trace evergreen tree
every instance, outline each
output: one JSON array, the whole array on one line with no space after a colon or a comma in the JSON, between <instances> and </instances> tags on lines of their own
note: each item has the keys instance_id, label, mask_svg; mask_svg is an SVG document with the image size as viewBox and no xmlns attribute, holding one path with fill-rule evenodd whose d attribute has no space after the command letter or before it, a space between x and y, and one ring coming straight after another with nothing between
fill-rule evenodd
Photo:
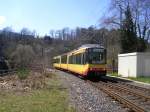
<instances>
[{"instance_id":1,"label":"evergreen tree","mask_svg":"<svg viewBox=\"0 0 150 112\"><path fill-rule=\"evenodd\" d=\"M148 42L143 38L138 38L137 41L138 39L137 44L138 44L137 48L137 52L143 52L147 49L148 45Z\"/></svg>"},{"instance_id":2,"label":"evergreen tree","mask_svg":"<svg viewBox=\"0 0 150 112\"><path fill-rule=\"evenodd\" d=\"M134 24L130 8L130 6L128 5L125 12L125 19L123 21L121 28L121 41L122 53L126 53L135 52L137 51L137 40L136 29L136 25Z\"/></svg>"}]
</instances>

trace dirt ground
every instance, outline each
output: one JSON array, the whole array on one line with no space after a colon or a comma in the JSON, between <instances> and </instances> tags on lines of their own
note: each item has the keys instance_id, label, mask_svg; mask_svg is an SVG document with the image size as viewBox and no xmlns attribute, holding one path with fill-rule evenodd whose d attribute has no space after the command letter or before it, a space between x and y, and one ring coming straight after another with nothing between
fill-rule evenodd
<instances>
[{"instance_id":1,"label":"dirt ground","mask_svg":"<svg viewBox=\"0 0 150 112\"><path fill-rule=\"evenodd\" d=\"M0 91L5 91L10 92L14 91L15 92L21 92L30 91L32 89L38 89L46 87L45 85L46 85L45 81L47 77L50 77L50 75L43 74L35 72L30 72L29 76L25 79L23 80L19 79L17 75L9 75L1 77L0 78Z\"/></svg>"}]
</instances>

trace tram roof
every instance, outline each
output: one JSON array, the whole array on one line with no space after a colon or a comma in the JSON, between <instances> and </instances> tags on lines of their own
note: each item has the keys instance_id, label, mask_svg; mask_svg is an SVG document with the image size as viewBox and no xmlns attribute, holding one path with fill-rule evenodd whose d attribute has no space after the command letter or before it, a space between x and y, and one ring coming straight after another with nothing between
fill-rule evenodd
<instances>
[{"instance_id":1,"label":"tram roof","mask_svg":"<svg viewBox=\"0 0 150 112\"><path fill-rule=\"evenodd\" d=\"M61 54L61 55L56 56L54 57L59 57L67 54L73 52L77 50L82 49L95 48L103 48L104 50L104 47L99 45L100 44L85 44L79 47L78 48L66 53Z\"/></svg>"},{"instance_id":2,"label":"tram roof","mask_svg":"<svg viewBox=\"0 0 150 112\"><path fill-rule=\"evenodd\" d=\"M85 44L83 45L77 49L84 48L103 48L105 47L98 45L100 44Z\"/></svg>"}]
</instances>

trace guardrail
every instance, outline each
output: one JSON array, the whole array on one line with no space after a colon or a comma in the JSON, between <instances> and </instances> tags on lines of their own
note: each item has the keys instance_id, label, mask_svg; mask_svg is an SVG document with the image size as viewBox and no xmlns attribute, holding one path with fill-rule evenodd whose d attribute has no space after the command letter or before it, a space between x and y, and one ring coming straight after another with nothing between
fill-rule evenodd
<instances>
[{"instance_id":1,"label":"guardrail","mask_svg":"<svg viewBox=\"0 0 150 112\"><path fill-rule=\"evenodd\" d=\"M2 76L15 73L16 71L16 69L11 69L9 70L0 70L0 76Z\"/></svg>"}]
</instances>

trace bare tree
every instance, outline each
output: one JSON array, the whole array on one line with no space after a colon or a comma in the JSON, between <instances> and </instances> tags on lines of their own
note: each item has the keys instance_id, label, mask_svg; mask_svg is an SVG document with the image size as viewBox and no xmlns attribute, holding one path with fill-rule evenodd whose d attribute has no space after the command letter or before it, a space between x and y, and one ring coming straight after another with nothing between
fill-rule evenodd
<instances>
[{"instance_id":1,"label":"bare tree","mask_svg":"<svg viewBox=\"0 0 150 112\"><path fill-rule=\"evenodd\" d=\"M103 23L109 25L114 25L114 24L121 28L123 22L122 22L125 16L125 12L127 5L129 5L131 10L133 19L136 26L135 29L137 33L137 36L147 41L150 39L150 12L149 14L150 10L150 1L148 0L112 0L111 3L109 11L110 12L109 16L103 18Z\"/></svg>"},{"instance_id":2,"label":"bare tree","mask_svg":"<svg viewBox=\"0 0 150 112\"><path fill-rule=\"evenodd\" d=\"M55 31L54 30L50 30L50 32L49 33L52 38L55 38Z\"/></svg>"},{"instance_id":3,"label":"bare tree","mask_svg":"<svg viewBox=\"0 0 150 112\"><path fill-rule=\"evenodd\" d=\"M22 28L20 32L21 35L32 35L32 32L27 28Z\"/></svg>"}]
</instances>

